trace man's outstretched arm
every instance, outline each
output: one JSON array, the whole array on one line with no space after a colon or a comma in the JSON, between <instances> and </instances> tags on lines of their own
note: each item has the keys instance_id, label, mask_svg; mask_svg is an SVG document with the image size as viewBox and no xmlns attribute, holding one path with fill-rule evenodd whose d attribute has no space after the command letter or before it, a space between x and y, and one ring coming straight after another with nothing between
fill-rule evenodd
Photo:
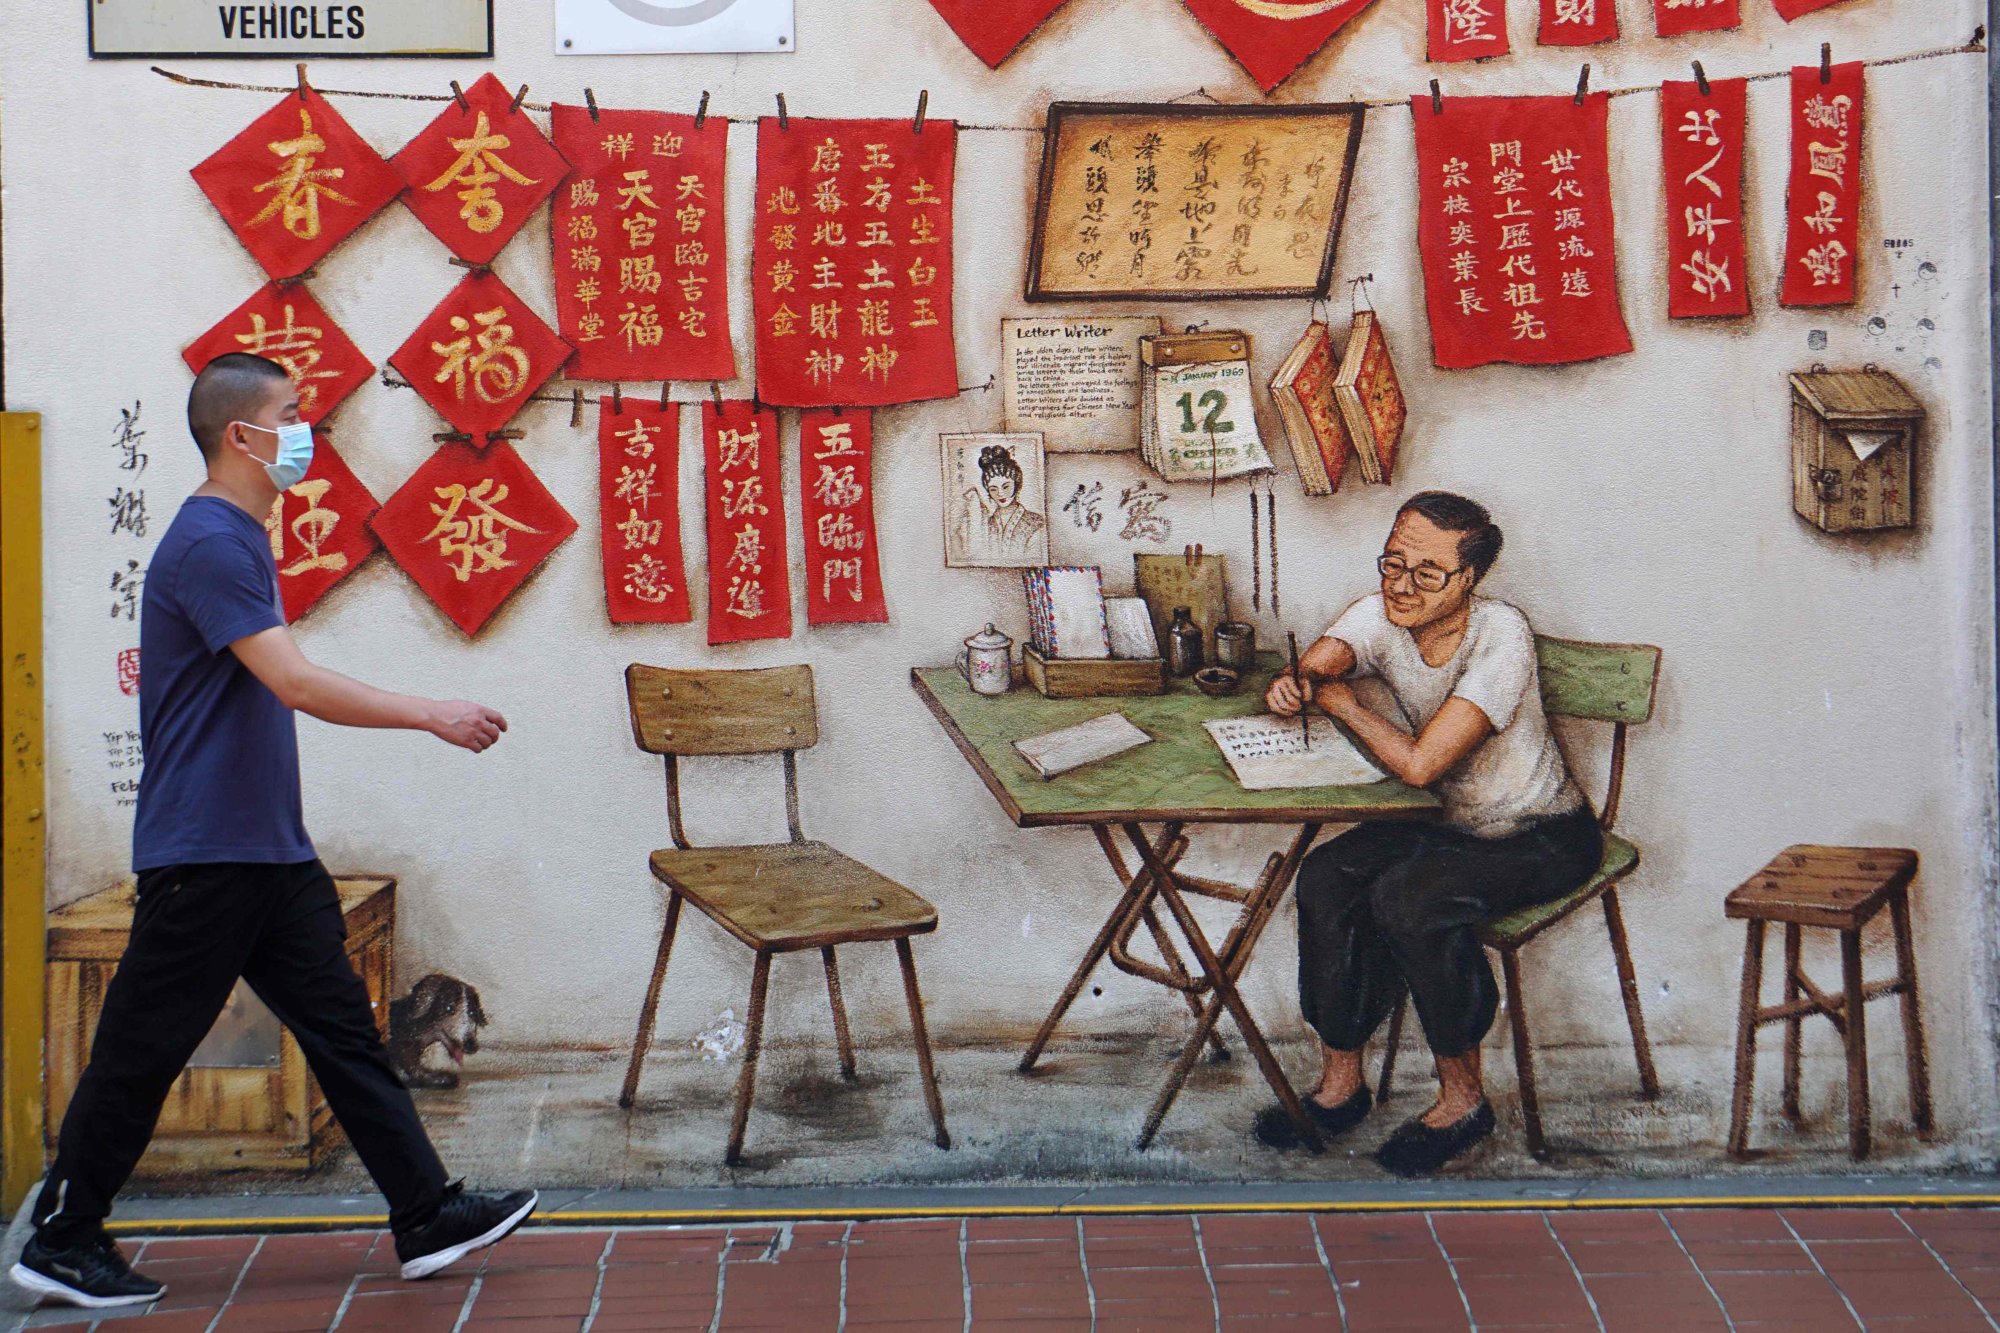
<instances>
[{"instance_id":1,"label":"man's outstretched arm","mask_svg":"<svg viewBox=\"0 0 2000 1333\"><path fill-rule=\"evenodd\" d=\"M499 712L468 701L441 701L386 692L311 662L300 651L287 628L279 626L240 638L230 644L230 650L286 706L332 724L356 727L420 730L477 753L495 744L508 724Z\"/></svg>"},{"instance_id":2,"label":"man's outstretched arm","mask_svg":"<svg viewBox=\"0 0 2000 1333\"><path fill-rule=\"evenodd\" d=\"M1495 730L1481 707L1459 696L1449 697L1422 732L1414 737L1361 703L1345 680L1319 684L1314 697L1324 711L1350 728L1374 758L1400 780L1415 787L1429 787L1462 760Z\"/></svg>"}]
</instances>

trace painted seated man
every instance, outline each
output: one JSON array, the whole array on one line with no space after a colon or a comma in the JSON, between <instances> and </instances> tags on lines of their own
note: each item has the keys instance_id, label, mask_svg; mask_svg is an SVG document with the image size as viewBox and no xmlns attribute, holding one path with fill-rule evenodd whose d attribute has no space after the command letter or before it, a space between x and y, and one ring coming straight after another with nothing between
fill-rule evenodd
<instances>
[{"instance_id":1,"label":"painted seated man","mask_svg":"<svg viewBox=\"0 0 2000 1333\"><path fill-rule=\"evenodd\" d=\"M1373 1102L1361 1068L1363 1047L1408 990L1435 1059L1441 1088L1435 1105L1397 1130L1375 1154L1384 1167L1404 1176L1430 1174L1492 1133L1494 1118L1483 1089L1480 1047L1497 1013L1498 991L1475 928L1489 917L1566 895L1584 885L1600 864L1603 835L1549 730L1540 694L1534 634L1520 609L1474 594L1501 551L1502 535L1482 506L1458 495L1430 491L1413 496L1399 512L1378 563L1381 590L1351 605L1300 660L1316 706L1346 725L1381 767L1406 783L1434 790L1444 806L1436 821L1366 822L1323 844L1305 859L1297 879L1301 1010L1324 1044L1322 1075L1305 1106L1327 1136L1343 1133L1363 1121ZM1365 676L1382 681L1409 723L1408 731L1359 700L1348 679ZM1287 670L1267 689L1267 706L1283 716L1297 715L1304 701L1299 683ZM1275 1106L1257 1117L1257 1138L1279 1148L1298 1142L1292 1122Z\"/></svg>"}]
</instances>

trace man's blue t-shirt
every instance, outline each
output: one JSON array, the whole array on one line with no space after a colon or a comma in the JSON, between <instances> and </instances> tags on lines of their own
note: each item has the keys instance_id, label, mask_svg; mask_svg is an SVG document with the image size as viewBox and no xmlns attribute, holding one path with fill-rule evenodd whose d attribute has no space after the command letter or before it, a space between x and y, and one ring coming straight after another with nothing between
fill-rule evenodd
<instances>
[{"instance_id":1,"label":"man's blue t-shirt","mask_svg":"<svg viewBox=\"0 0 2000 1333\"><path fill-rule=\"evenodd\" d=\"M274 560L263 524L225 498L196 495L185 501L154 554L145 584L141 630L140 715L145 758L134 830L134 869L212 862L297 863L316 858L303 821L295 715L228 650L235 640L284 624Z\"/></svg>"}]
</instances>

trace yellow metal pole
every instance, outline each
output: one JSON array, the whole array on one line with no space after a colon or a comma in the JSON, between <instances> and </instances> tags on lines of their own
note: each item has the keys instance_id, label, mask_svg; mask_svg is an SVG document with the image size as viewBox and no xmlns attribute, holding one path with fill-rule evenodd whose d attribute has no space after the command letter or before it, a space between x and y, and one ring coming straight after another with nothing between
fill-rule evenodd
<instances>
[{"instance_id":1,"label":"yellow metal pole","mask_svg":"<svg viewBox=\"0 0 2000 1333\"><path fill-rule=\"evenodd\" d=\"M45 850L46 842L42 676L41 418L38 413L0 413L0 725L5 744L0 749L0 1208L11 1214L43 1170L43 1018L45 998Z\"/></svg>"}]
</instances>

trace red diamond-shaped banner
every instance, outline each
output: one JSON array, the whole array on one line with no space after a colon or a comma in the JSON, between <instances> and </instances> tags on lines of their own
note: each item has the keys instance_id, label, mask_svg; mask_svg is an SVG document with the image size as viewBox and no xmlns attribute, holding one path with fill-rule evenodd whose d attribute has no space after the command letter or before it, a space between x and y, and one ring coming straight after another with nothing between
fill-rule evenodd
<instances>
[{"instance_id":1,"label":"red diamond-shaped banner","mask_svg":"<svg viewBox=\"0 0 2000 1333\"><path fill-rule=\"evenodd\" d=\"M503 443L484 453L460 442L443 445L379 510L370 524L395 561L464 633L475 636L502 604L578 526L510 445Z\"/></svg>"},{"instance_id":2,"label":"red diamond-shaped banner","mask_svg":"<svg viewBox=\"0 0 2000 1333\"><path fill-rule=\"evenodd\" d=\"M402 178L318 93L309 88L288 95L213 155L192 169L191 175L251 254L272 278L297 277L402 192Z\"/></svg>"},{"instance_id":3,"label":"red diamond-shaped banner","mask_svg":"<svg viewBox=\"0 0 2000 1333\"><path fill-rule=\"evenodd\" d=\"M996 68L1067 0L931 0L933 7L969 49L990 67Z\"/></svg>"},{"instance_id":4,"label":"red diamond-shaped banner","mask_svg":"<svg viewBox=\"0 0 2000 1333\"><path fill-rule=\"evenodd\" d=\"M334 586L350 574L378 549L379 541L367 525L381 506L370 491L357 479L323 433L316 433L313 460L302 482L279 494L264 522L278 571L281 598L287 623L296 622Z\"/></svg>"},{"instance_id":5,"label":"red diamond-shaped banner","mask_svg":"<svg viewBox=\"0 0 2000 1333\"><path fill-rule=\"evenodd\" d=\"M291 377L299 394L301 418L317 425L374 373L375 367L301 284L284 288L269 283L184 350L184 360L197 375L213 360L226 353L243 352L261 356L282 365Z\"/></svg>"},{"instance_id":6,"label":"red diamond-shaped banner","mask_svg":"<svg viewBox=\"0 0 2000 1333\"><path fill-rule=\"evenodd\" d=\"M391 160L408 190L405 199L412 212L459 257L480 265L491 261L568 173L569 165L524 111L513 109L513 95L489 72L464 91L462 104L455 100Z\"/></svg>"},{"instance_id":7,"label":"red diamond-shaped banner","mask_svg":"<svg viewBox=\"0 0 2000 1333\"><path fill-rule=\"evenodd\" d=\"M574 351L520 298L490 272L476 272L464 278L390 359L390 363L457 431L475 436L482 444L490 433L503 429L530 396L558 370Z\"/></svg>"},{"instance_id":8,"label":"red diamond-shaped banner","mask_svg":"<svg viewBox=\"0 0 2000 1333\"><path fill-rule=\"evenodd\" d=\"M1371 4L1374 0L1183 0L1187 7L1259 84L1267 94L1286 80L1343 26Z\"/></svg>"}]
</instances>

